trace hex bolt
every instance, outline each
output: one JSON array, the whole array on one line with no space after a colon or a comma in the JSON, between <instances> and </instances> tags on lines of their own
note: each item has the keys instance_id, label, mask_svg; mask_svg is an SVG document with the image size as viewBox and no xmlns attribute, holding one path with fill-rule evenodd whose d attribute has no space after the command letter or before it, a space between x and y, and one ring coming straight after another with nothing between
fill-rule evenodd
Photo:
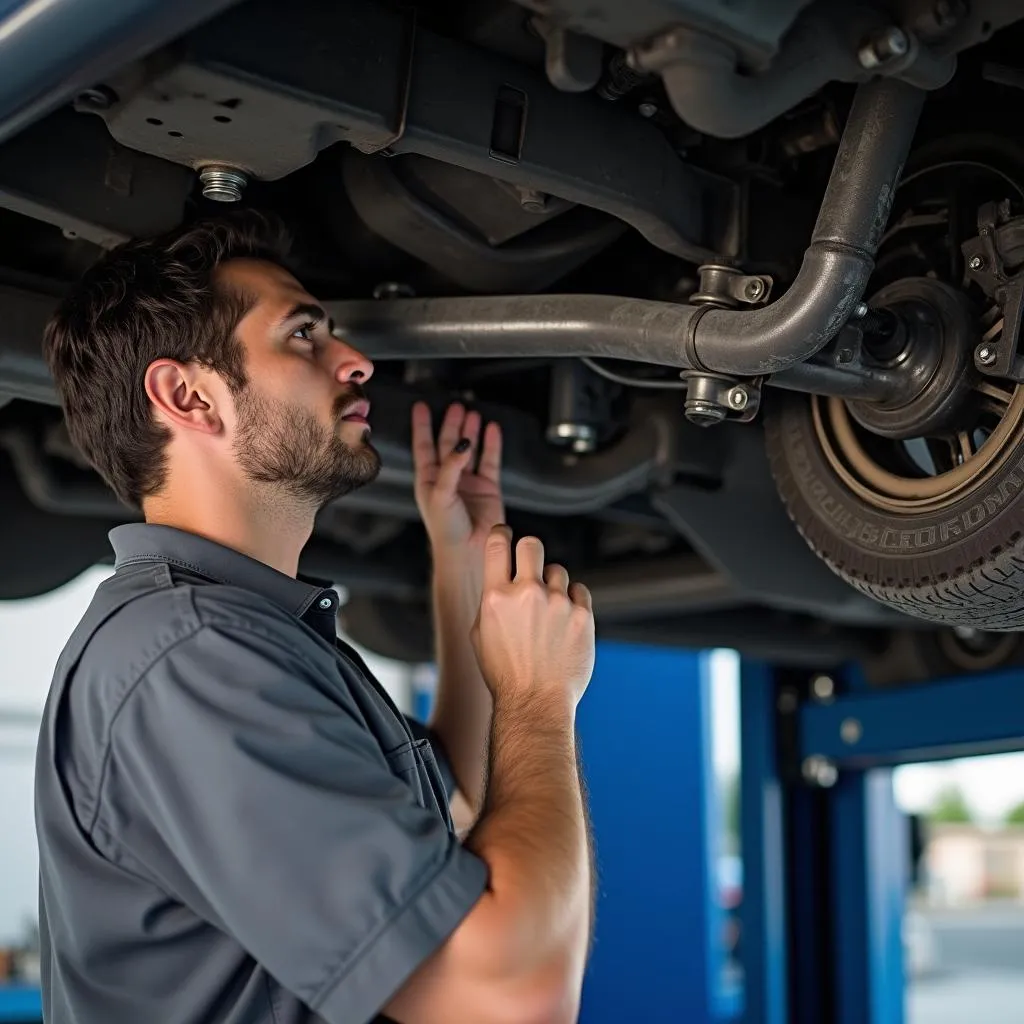
<instances>
[{"instance_id":1,"label":"hex bolt","mask_svg":"<svg viewBox=\"0 0 1024 1024\"><path fill-rule=\"evenodd\" d=\"M813 677L811 681L811 692L815 700L824 703L830 702L834 699L835 693L835 684L833 678L825 674L818 674Z\"/></svg>"},{"instance_id":2,"label":"hex bolt","mask_svg":"<svg viewBox=\"0 0 1024 1024\"><path fill-rule=\"evenodd\" d=\"M863 731L862 724L858 719L850 717L843 720L840 726L840 736L843 742L849 745L854 745L858 743L862 737Z\"/></svg>"},{"instance_id":3,"label":"hex bolt","mask_svg":"<svg viewBox=\"0 0 1024 1024\"><path fill-rule=\"evenodd\" d=\"M908 54L910 44L906 33L897 26L890 26L871 36L861 47L858 52L859 63L865 70L874 70Z\"/></svg>"},{"instance_id":4,"label":"hex bolt","mask_svg":"<svg viewBox=\"0 0 1024 1024\"><path fill-rule=\"evenodd\" d=\"M749 395L746 389L741 386L736 386L729 391L728 396L729 405L733 409L739 411L746 409L749 403Z\"/></svg>"},{"instance_id":5,"label":"hex bolt","mask_svg":"<svg viewBox=\"0 0 1024 1024\"><path fill-rule=\"evenodd\" d=\"M838 771L834 763L827 758L819 755L811 755L804 760L801 767L803 777L808 783L823 788L832 788L838 780Z\"/></svg>"},{"instance_id":6,"label":"hex bolt","mask_svg":"<svg viewBox=\"0 0 1024 1024\"><path fill-rule=\"evenodd\" d=\"M856 320L860 320L867 316L869 309L869 305L865 302L862 301L857 303L851 315L851 319Z\"/></svg>"},{"instance_id":7,"label":"hex bolt","mask_svg":"<svg viewBox=\"0 0 1024 1024\"><path fill-rule=\"evenodd\" d=\"M520 186L517 190L519 194L521 209L529 213L544 213L547 209L547 195L539 190Z\"/></svg>"},{"instance_id":8,"label":"hex bolt","mask_svg":"<svg viewBox=\"0 0 1024 1024\"><path fill-rule=\"evenodd\" d=\"M982 344L976 351L976 359L978 363L984 366L989 366L995 363L997 356L995 349L988 345Z\"/></svg>"},{"instance_id":9,"label":"hex bolt","mask_svg":"<svg viewBox=\"0 0 1024 1024\"><path fill-rule=\"evenodd\" d=\"M764 283L760 278L752 278L746 285L744 291L745 297L750 301L756 301L760 299L764 293L765 288Z\"/></svg>"},{"instance_id":10,"label":"hex bolt","mask_svg":"<svg viewBox=\"0 0 1024 1024\"><path fill-rule=\"evenodd\" d=\"M373 298L379 300L402 298L410 298L415 296L415 290L408 284L403 282L389 281L379 282L373 289L372 294Z\"/></svg>"},{"instance_id":11,"label":"hex bolt","mask_svg":"<svg viewBox=\"0 0 1024 1024\"><path fill-rule=\"evenodd\" d=\"M837 359L838 363L843 364L851 363L854 359L854 351L850 348L841 348L837 354Z\"/></svg>"},{"instance_id":12,"label":"hex bolt","mask_svg":"<svg viewBox=\"0 0 1024 1024\"><path fill-rule=\"evenodd\" d=\"M983 257L979 255L974 255L969 261L968 265L971 270L976 272L982 270L985 266L985 261Z\"/></svg>"},{"instance_id":13,"label":"hex bolt","mask_svg":"<svg viewBox=\"0 0 1024 1024\"><path fill-rule=\"evenodd\" d=\"M637 110L640 115L645 118L653 118L658 112L659 108L655 103L648 101L639 103Z\"/></svg>"},{"instance_id":14,"label":"hex bolt","mask_svg":"<svg viewBox=\"0 0 1024 1024\"><path fill-rule=\"evenodd\" d=\"M202 184L202 195L208 199L221 202L237 202L241 200L243 191L249 181L246 174L234 168L220 165L211 165L201 169L199 173L199 179Z\"/></svg>"},{"instance_id":15,"label":"hex bolt","mask_svg":"<svg viewBox=\"0 0 1024 1024\"><path fill-rule=\"evenodd\" d=\"M792 687L786 687L779 691L777 699L777 710L783 714L791 714L796 711L799 703L796 689Z\"/></svg>"}]
</instances>

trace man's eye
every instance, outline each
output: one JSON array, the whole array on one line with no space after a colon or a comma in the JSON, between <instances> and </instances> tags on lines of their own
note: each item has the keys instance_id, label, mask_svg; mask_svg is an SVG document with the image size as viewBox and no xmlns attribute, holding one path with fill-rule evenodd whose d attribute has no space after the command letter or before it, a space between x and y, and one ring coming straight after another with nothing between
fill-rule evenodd
<instances>
[{"instance_id":1,"label":"man's eye","mask_svg":"<svg viewBox=\"0 0 1024 1024\"><path fill-rule=\"evenodd\" d=\"M292 336L311 343L314 341L313 334L318 325L316 322L309 322L301 326L294 331Z\"/></svg>"}]
</instances>

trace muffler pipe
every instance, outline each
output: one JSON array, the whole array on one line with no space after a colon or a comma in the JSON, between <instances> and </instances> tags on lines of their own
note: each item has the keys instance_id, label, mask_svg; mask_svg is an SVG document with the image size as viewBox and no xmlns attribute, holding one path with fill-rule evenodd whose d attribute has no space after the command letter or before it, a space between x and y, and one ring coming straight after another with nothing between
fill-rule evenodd
<instances>
[{"instance_id":1,"label":"muffler pipe","mask_svg":"<svg viewBox=\"0 0 1024 1024\"><path fill-rule=\"evenodd\" d=\"M894 79L876 79L858 89L842 138L811 241L796 279L782 298L760 309L730 310L610 296L578 295L511 296L340 302L326 303L338 332L375 359L397 359L479 357L564 357L585 355L648 362L685 369L748 376L774 375L814 356L840 331L861 299L874 264L874 255L891 209L894 193L920 114L925 92Z\"/></svg>"}]
</instances>

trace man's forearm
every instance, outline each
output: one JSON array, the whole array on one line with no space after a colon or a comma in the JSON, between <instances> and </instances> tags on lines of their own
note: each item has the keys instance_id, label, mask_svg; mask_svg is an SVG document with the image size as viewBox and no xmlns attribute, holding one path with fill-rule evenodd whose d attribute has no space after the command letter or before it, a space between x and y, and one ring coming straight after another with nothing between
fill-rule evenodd
<instances>
[{"instance_id":1,"label":"man's forearm","mask_svg":"<svg viewBox=\"0 0 1024 1024\"><path fill-rule=\"evenodd\" d=\"M465 843L488 863L491 871L490 887L508 925L503 954L530 971L559 964L571 986L582 976L592 923L592 865L584 795L580 780L572 714L559 709L521 704L495 708L490 755L490 770L483 814Z\"/></svg>"},{"instance_id":2,"label":"man's forearm","mask_svg":"<svg viewBox=\"0 0 1024 1024\"><path fill-rule=\"evenodd\" d=\"M475 559L445 557L445 553L436 553L432 589L438 675L438 688L430 723L444 745L459 787L474 812L478 812L482 802L487 753L487 744L491 721L492 700L480 672L470 639L470 632L479 609L482 589L482 570Z\"/></svg>"}]
</instances>

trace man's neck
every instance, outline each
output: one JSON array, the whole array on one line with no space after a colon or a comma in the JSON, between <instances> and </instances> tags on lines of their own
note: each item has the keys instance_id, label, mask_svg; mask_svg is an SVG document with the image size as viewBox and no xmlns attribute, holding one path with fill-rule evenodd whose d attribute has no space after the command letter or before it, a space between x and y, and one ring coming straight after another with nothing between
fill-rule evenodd
<instances>
[{"instance_id":1,"label":"man's neck","mask_svg":"<svg viewBox=\"0 0 1024 1024\"><path fill-rule=\"evenodd\" d=\"M147 523L170 526L199 535L245 554L293 577L297 574L299 557L312 532L315 513L309 507L297 505L295 499L268 485L254 485L253 489L242 495L231 488L212 488L198 499L194 492L184 495L170 491L146 500L144 512Z\"/></svg>"}]
</instances>

